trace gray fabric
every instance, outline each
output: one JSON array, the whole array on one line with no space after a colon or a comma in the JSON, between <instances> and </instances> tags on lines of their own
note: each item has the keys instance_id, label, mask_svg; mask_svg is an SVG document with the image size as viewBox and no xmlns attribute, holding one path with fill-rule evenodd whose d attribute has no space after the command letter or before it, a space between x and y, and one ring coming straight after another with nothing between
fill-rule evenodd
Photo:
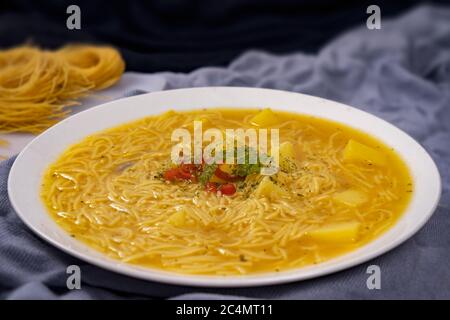
<instances>
[{"instance_id":1,"label":"gray fabric","mask_svg":"<svg viewBox=\"0 0 450 320\"><path fill-rule=\"evenodd\" d=\"M450 90L450 8L420 7L395 20L382 22L382 30L369 31L365 28L354 30L333 41L316 56L310 56L299 53L285 56L275 56L260 52L247 52L226 68L204 68L187 75L167 73L152 76L165 78L166 88L219 85L267 87L307 93L343 102L368 111L395 124L416 138L432 155L439 167L443 178L444 192L438 209L423 229L407 242L388 253L367 263L339 273L307 281L283 285L254 288L213 290L172 286L133 279L102 270L64 254L38 238L23 225L8 203L6 185L8 172L13 160L4 161L0 166L0 296L8 299L35 298L87 299L94 298L147 298L222 299L226 297L250 297L295 299L332 298L376 299L381 298L450 298L450 276L448 270L450 259L450 196L449 192ZM66 267L71 264L79 264L82 271L82 290L66 290ZM371 263L381 266L382 290L368 290L366 269Z\"/></svg>"}]
</instances>

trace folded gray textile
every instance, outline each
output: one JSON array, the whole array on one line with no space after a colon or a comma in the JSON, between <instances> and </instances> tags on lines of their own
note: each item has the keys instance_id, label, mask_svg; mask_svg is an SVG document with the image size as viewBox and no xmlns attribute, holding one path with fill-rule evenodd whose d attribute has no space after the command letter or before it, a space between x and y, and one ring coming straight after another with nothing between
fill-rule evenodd
<instances>
[{"instance_id":1,"label":"folded gray textile","mask_svg":"<svg viewBox=\"0 0 450 320\"><path fill-rule=\"evenodd\" d=\"M137 280L103 270L67 255L43 241L26 228L9 205L7 194L7 177L14 158L0 164L0 297L10 299L73 299L160 298L215 299L252 297L257 298L314 299L352 298L357 299L418 298L450 298L450 274L447 269L450 262L450 196L449 192L450 126L450 7L418 7L395 21L382 21L382 30L369 30L363 27L343 35L328 45L316 56L297 54L277 56L259 52L247 52L226 68L204 68L189 74L160 73L152 76L165 78L166 89L199 86L249 86L281 89L321 96L356 106L391 122L415 137L431 154L437 163L443 178L443 195L436 212L426 226L407 242L386 254L360 266L324 277L296 283L255 288L227 289L205 289L168 285ZM68 290L66 286L66 266L78 264L82 271L82 290ZM369 290L366 286L366 267L372 263L381 267L381 290Z\"/></svg>"}]
</instances>

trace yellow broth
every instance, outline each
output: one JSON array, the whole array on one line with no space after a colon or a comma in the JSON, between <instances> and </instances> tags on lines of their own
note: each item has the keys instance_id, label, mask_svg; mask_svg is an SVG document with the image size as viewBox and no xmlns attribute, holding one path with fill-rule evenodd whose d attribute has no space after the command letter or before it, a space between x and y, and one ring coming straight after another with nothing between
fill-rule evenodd
<instances>
[{"instance_id":1,"label":"yellow broth","mask_svg":"<svg viewBox=\"0 0 450 320\"><path fill-rule=\"evenodd\" d=\"M284 197L256 195L261 178L248 178L249 182L231 196L205 192L202 185L185 181L170 183L161 178L161 171L170 159L172 130L184 127L192 132L194 119L202 121L204 129L253 128L252 119L261 110L223 108L182 112L169 112L156 116L152 116L91 135L67 149L46 171L43 178L42 198L53 219L73 237L110 257L142 266L189 274L233 275L278 271L320 263L358 248L374 239L393 226L405 210L413 192L412 180L407 167L401 158L389 146L362 132L338 123L305 115L275 111L276 123L269 127L280 129L280 143L291 142L295 149L295 171L274 176L275 183L283 190ZM363 162L344 161L343 154L350 138L387 157L386 164L381 166ZM356 206L350 206L336 200L336 195L348 190L354 190L363 195L364 202ZM348 223L357 233L349 239Z\"/></svg>"}]
</instances>

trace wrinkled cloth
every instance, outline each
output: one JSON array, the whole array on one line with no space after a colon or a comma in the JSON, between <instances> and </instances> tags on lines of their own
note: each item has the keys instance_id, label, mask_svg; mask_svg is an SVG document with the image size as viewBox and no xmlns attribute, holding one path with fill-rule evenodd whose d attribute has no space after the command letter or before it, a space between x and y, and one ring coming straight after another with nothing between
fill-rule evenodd
<instances>
[{"instance_id":1,"label":"wrinkled cloth","mask_svg":"<svg viewBox=\"0 0 450 320\"><path fill-rule=\"evenodd\" d=\"M382 30L356 29L342 35L325 47L316 56L299 53L281 56L255 51L245 53L225 68L203 68L189 74L160 73L140 76L159 79L164 89L204 86L247 86L273 88L311 94L345 103L367 111L391 122L411 135L425 147L437 163L443 180L443 194L438 207L431 219L416 235L390 252L361 265L333 274L315 279L287 284L252 288L211 289L176 286L138 280L103 270L72 257L53 247L35 235L23 224L9 204L7 193L7 177L14 158L0 164L0 297L10 299L71 299L162 298L188 299L261 298L290 299L329 299L450 298L450 276L448 269L450 258L450 179L449 174L450 142L450 8L423 6L391 21L382 21ZM82 289L68 291L66 268L72 264L79 265L82 271ZM368 290L366 282L369 276L366 272L368 265L378 265L381 270L381 290ZM156 88L139 86L140 90L151 91ZM137 87L128 87L130 93Z\"/></svg>"}]
</instances>

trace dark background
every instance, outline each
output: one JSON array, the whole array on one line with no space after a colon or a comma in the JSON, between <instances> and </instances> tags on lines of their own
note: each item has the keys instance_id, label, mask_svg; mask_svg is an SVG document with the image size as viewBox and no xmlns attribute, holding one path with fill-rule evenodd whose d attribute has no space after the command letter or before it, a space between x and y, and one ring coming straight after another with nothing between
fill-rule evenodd
<instances>
[{"instance_id":1,"label":"dark background","mask_svg":"<svg viewBox=\"0 0 450 320\"><path fill-rule=\"evenodd\" d=\"M4 48L24 43L28 41L46 48L54 48L69 42L87 42L113 44L120 49L127 63L127 70L147 72L164 71L187 72L202 66L225 65L242 52L249 49L261 49L276 53L287 53L297 51L313 53L320 49L330 39L353 26L365 24L367 17L366 8L371 4L380 5L382 19L397 15L422 2L417 0L393 1L293 0L155 0L151 1L61 0L0 0L0 47ZM71 4L78 4L81 9L81 30L69 31L66 27L66 8ZM449 3L450 1L437 0L433 3Z\"/></svg>"}]
</instances>

